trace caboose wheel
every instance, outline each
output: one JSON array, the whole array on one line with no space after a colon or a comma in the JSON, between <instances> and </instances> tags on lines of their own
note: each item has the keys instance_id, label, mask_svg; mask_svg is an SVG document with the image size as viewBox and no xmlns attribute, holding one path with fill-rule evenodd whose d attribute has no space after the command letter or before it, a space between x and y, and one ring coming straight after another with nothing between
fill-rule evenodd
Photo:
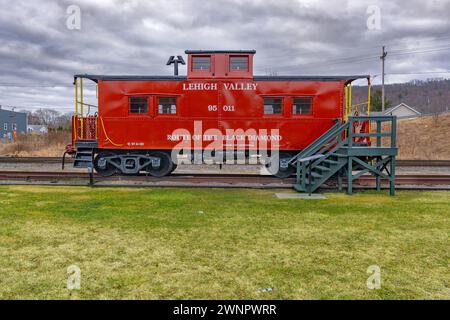
<instances>
[{"instance_id":1,"label":"caboose wheel","mask_svg":"<svg viewBox=\"0 0 450 320\"><path fill-rule=\"evenodd\" d=\"M173 164L173 167L170 172L171 173L175 171L178 165L177 164Z\"/></svg>"},{"instance_id":2,"label":"caboose wheel","mask_svg":"<svg viewBox=\"0 0 450 320\"><path fill-rule=\"evenodd\" d=\"M294 174L296 171L295 167L288 165L287 163L292 157L291 155L287 153L281 152L279 155L278 160L279 158L279 163L277 172L273 173L271 172L273 175L279 178L287 178ZM269 169L270 164L265 166ZM270 168L269 171L271 171Z\"/></svg>"},{"instance_id":3,"label":"caboose wheel","mask_svg":"<svg viewBox=\"0 0 450 320\"><path fill-rule=\"evenodd\" d=\"M117 173L117 168L113 165L106 161L105 157L110 157L115 155L114 153L106 152L102 153L100 153L95 157L94 162L94 167L97 173L100 175L105 177L115 175L113 174Z\"/></svg>"},{"instance_id":4,"label":"caboose wheel","mask_svg":"<svg viewBox=\"0 0 450 320\"><path fill-rule=\"evenodd\" d=\"M170 156L166 153L162 152L154 152L150 153L151 158L152 157L156 157L160 159L160 161L159 166L154 166L151 163L148 167L147 165L146 171L151 175L157 177L162 177L167 175L171 173L173 170L174 165L172 161Z\"/></svg>"}]
</instances>

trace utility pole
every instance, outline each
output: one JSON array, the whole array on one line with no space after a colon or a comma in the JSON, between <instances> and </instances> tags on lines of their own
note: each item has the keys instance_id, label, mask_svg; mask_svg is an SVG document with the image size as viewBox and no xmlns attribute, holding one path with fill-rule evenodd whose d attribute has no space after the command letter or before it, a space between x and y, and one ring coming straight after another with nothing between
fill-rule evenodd
<instances>
[{"instance_id":1,"label":"utility pole","mask_svg":"<svg viewBox=\"0 0 450 320\"><path fill-rule=\"evenodd\" d=\"M385 87L384 89L385 81L385 61L387 54L387 53L385 50L385 46L383 46L382 49L382 54L380 57L380 58L382 61L382 110L383 114L385 110Z\"/></svg>"}]
</instances>

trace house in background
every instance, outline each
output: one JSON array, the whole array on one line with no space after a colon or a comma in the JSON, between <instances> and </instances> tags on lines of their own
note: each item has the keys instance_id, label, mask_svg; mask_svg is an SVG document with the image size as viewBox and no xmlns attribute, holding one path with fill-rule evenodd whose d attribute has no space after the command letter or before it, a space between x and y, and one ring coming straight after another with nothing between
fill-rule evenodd
<instances>
[{"instance_id":1,"label":"house in background","mask_svg":"<svg viewBox=\"0 0 450 320\"><path fill-rule=\"evenodd\" d=\"M12 140L14 136L14 131L17 134L27 133L27 114L22 112L17 112L9 110L2 109L0 105L0 138L6 138Z\"/></svg>"},{"instance_id":2,"label":"house in background","mask_svg":"<svg viewBox=\"0 0 450 320\"><path fill-rule=\"evenodd\" d=\"M48 133L48 127L44 125L28 125L27 127L29 135L30 134L43 134Z\"/></svg>"},{"instance_id":3,"label":"house in background","mask_svg":"<svg viewBox=\"0 0 450 320\"><path fill-rule=\"evenodd\" d=\"M422 113L404 103L401 103L398 105L387 109L383 112L371 112L372 117L373 116L377 116L392 115L397 116L397 118L414 118L419 117L423 114Z\"/></svg>"},{"instance_id":4,"label":"house in background","mask_svg":"<svg viewBox=\"0 0 450 320\"><path fill-rule=\"evenodd\" d=\"M384 111L383 115L393 115L398 117L396 118L414 118L418 117L422 115L421 112L420 112L404 103L400 103L399 105L389 108Z\"/></svg>"}]
</instances>

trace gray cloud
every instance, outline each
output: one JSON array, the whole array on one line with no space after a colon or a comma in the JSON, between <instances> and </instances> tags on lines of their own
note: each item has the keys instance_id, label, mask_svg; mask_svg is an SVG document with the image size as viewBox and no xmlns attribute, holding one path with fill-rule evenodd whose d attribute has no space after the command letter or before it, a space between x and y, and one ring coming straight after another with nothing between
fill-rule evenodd
<instances>
[{"instance_id":1,"label":"gray cloud","mask_svg":"<svg viewBox=\"0 0 450 320\"><path fill-rule=\"evenodd\" d=\"M407 81L414 78L446 76L450 74L409 74L415 72L437 72L450 70L449 54L450 50L450 1L361 1L229 0L196 1L192 0L169 1L163 0L141 1L128 0L78 1L14 1L0 0L0 104L27 108L50 107L65 111L72 110L72 75L77 73L116 74L169 74L173 71L165 63L169 55L180 54L186 49L256 49L255 74L274 72L281 74L379 74L380 65L378 57L383 43L389 50L387 69L389 82ZM82 13L82 30L66 29L67 7L73 4L80 6ZM381 10L381 30L367 30L368 5L377 5ZM405 50L422 52L409 53Z\"/></svg>"}]
</instances>

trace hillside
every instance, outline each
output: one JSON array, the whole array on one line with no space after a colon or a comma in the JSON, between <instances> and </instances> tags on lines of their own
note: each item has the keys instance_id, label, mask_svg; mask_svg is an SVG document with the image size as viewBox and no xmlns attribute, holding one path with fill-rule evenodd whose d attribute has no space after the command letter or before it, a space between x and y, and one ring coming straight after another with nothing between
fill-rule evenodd
<instances>
[{"instance_id":1,"label":"hillside","mask_svg":"<svg viewBox=\"0 0 450 320\"><path fill-rule=\"evenodd\" d=\"M443 114L436 118L432 116L423 117L415 119L404 119L398 121L397 143L399 148L399 159L419 159L442 160L450 160L450 141L448 138L450 135L450 113L446 114Z\"/></svg>"},{"instance_id":2,"label":"hillside","mask_svg":"<svg viewBox=\"0 0 450 320\"><path fill-rule=\"evenodd\" d=\"M446 160L450 159L450 141L448 138L450 135L450 113L440 115L436 118L432 116L426 116L416 119L404 119L398 121L398 133L397 137L399 149L399 159L427 159ZM61 156L65 147L71 140L69 132L53 132L42 136L21 136L16 143L0 142L0 156Z\"/></svg>"},{"instance_id":3,"label":"hillside","mask_svg":"<svg viewBox=\"0 0 450 320\"><path fill-rule=\"evenodd\" d=\"M416 81L418 80L407 83L393 84L385 85L385 90L386 98L391 102L391 106L395 106L403 102L416 109L424 114L430 114L450 110L450 80L428 81ZM367 86L355 86L353 89L353 102L354 104L368 100L367 99ZM381 90L381 86L373 86L371 91Z\"/></svg>"}]
</instances>

